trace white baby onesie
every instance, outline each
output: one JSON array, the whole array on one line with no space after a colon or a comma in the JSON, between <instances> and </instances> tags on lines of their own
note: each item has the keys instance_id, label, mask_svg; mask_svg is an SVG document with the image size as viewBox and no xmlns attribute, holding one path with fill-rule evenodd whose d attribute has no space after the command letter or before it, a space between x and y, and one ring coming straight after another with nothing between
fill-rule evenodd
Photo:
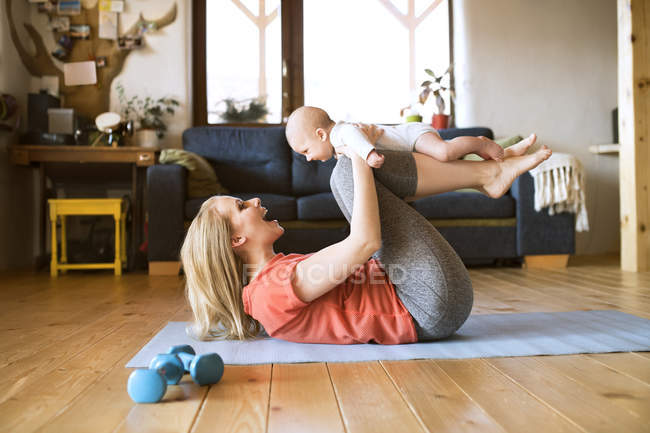
<instances>
[{"instance_id":1,"label":"white baby onesie","mask_svg":"<svg viewBox=\"0 0 650 433\"><path fill-rule=\"evenodd\" d=\"M376 149L379 150L389 150L413 152L415 143L420 136L425 133L431 132L439 135L431 125L424 123L413 122L391 126L381 125L376 125L385 131L382 135L376 142L374 146L368 140L366 136L361 130L350 123L344 122L338 122L332 129L330 133L330 141L335 148L341 146L350 146L362 159L366 160L369 153Z\"/></svg>"}]
</instances>

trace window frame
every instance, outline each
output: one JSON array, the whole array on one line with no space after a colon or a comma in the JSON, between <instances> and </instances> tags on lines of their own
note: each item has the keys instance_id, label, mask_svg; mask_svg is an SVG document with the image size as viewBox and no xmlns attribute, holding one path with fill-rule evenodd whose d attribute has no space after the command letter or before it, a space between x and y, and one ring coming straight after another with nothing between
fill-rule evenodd
<instances>
[{"instance_id":1,"label":"window frame","mask_svg":"<svg viewBox=\"0 0 650 433\"><path fill-rule=\"evenodd\" d=\"M207 0L192 0L192 83L193 111L192 122L193 126L208 126L271 127L285 125L284 121L294 109L304 105L304 63L303 40L303 0L281 0L282 72L282 123L249 123L245 122L209 124L207 108L206 47L206 4ZM453 49L453 0L448 0L450 63L454 64ZM453 98L450 103L450 109L451 121L454 122L454 103ZM454 89L454 71L449 76L451 85Z\"/></svg>"}]
</instances>

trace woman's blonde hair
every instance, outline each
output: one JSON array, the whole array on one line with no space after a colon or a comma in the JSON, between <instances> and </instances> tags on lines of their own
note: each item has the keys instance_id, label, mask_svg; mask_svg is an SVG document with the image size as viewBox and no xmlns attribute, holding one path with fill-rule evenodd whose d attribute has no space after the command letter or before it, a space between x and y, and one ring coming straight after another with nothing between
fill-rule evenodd
<instances>
[{"instance_id":1,"label":"woman's blonde hair","mask_svg":"<svg viewBox=\"0 0 650 433\"><path fill-rule=\"evenodd\" d=\"M256 338L263 328L255 319L245 313L242 299L243 281L243 263L233 250L231 243L232 228L230 222L226 216L220 214L214 206L216 196L205 201L188 229L180 254L186 282L185 286L186 296L193 313L194 323L187 329L190 335L201 340L217 339L230 339L247 340Z\"/></svg>"}]
</instances>

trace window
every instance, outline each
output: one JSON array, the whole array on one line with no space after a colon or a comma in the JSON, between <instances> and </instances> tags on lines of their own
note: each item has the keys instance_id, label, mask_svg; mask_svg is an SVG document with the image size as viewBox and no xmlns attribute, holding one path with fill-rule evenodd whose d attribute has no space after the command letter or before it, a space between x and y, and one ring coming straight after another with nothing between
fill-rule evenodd
<instances>
[{"instance_id":1,"label":"window","mask_svg":"<svg viewBox=\"0 0 650 433\"><path fill-rule=\"evenodd\" d=\"M228 98L237 109L247 108L251 102L265 101L268 114L257 120L245 119L246 124L279 124L299 105L315 105L325 108L335 120L356 120L381 123L400 123L400 109L416 101L421 82L428 79L423 69L429 68L438 74L443 73L451 62L449 0L194 0L194 70L195 124L231 124L233 119L223 115ZM432 97L422 110L425 118L434 112L435 102Z\"/></svg>"},{"instance_id":2,"label":"window","mask_svg":"<svg viewBox=\"0 0 650 433\"><path fill-rule=\"evenodd\" d=\"M251 108L251 117L257 114L253 108L265 104L269 114L256 117L242 118L243 121L264 121L272 123L281 123L281 51L280 0L222 0L216 1L206 1L206 79L208 124L237 120L234 112L227 118L226 108L239 110L239 117L244 115L246 109Z\"/></svg>"}]
</instances>

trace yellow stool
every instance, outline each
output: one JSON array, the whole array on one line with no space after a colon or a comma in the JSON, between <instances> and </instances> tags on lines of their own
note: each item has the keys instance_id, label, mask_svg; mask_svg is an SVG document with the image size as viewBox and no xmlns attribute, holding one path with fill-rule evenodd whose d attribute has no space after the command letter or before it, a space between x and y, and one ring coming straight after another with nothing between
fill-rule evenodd
<instances>
[{"instance_id":1,"label":"yellow stool","mask_svg":"<svg viewBox=\"0 0 650 433\"><path fill-rule=\"evenodd\" d=\"M60 269L64 273L69 269L114 269L115 275L121 275L122 265L126 263L126 235L125 224L126 216L125 207L122 199L49 199L52 244L51 249L51 276L56 277ZM67 264L66 231L66 215L113 215L115 222L115 259L113 263L101 263ZM61 263L58 262L57 251L57 219L60 215L61 219Z\"/></svg>"}]
</instances>

